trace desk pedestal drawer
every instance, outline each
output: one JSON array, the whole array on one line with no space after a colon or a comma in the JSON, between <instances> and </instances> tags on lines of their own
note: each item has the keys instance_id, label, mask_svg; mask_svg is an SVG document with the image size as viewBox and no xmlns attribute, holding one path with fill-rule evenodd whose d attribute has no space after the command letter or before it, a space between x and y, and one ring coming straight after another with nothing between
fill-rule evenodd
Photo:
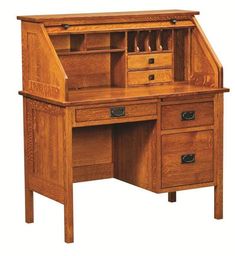
<instances>
[{"instance_id":1,"label":"desk pedestal drawer","mask_svg":"<svg viewBox=\"0 0 235 256\"><path fill-rule=\"evenodd\" d=\"M117 105L106 105L99 107L88 108L76 109L75 112L75 121L78 125L76 126L82 126L100 124L107 124L125 122L136 121L147 120L151 120L156 119L157 111L157 103L153 102L149 103L125 104L121 103Z\"/></svg>"},{"instance_id":2,"label":"desk pedestal drawer","mask_svg":"<svg viewBox=\"0 0 235 256\"><path fill-rule=\"evenodd\" d=\"M176 186L197 184L202 183L208 182L212 182L214 177L213 174L213 133L212 129L207 131L193 132L182 133L178 134L162 135L162 188L172 187Z\"/></svg>"},{"instance_id":3,"label":"desk pedestal drawer","mask_svg":"<svg viewBox=\"0 0 235 256\"><path fill-rule=\"evenodd\" d=\"M210 102L194 103L193 103L164 106L162 108L162 129L170 129L181 128L199 126L213 125L214 119L213 101Z\"/></svg>"}]
</instances>

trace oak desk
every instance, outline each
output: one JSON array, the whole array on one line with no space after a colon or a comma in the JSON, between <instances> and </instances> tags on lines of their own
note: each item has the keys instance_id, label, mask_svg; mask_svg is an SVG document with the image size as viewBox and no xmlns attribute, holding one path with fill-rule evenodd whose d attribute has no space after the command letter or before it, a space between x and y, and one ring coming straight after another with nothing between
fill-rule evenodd
<instances>
[{"instance_id":1,"label":"oak desk","mask_svg":"<svg viewBox=\"0 0 235 256\"><path fill-rule=\"evenodd\" d=\"M65 242L73 242L73 183L83 181L113 177L157 193L168 192L168 200L172 202L176 201L176 191L201 187L214 186L215 203L214 217L221 220L223 213L223 93L228 91L223 85L222 67L194 16L200 13L193 11L167 10L157 11L62 15L24 16L17 17L22 21L23 89L20 93L24 100L25 166L25 188L26 222L33 223L33 191L64 204Z\"/></svg>"}]
</instances>

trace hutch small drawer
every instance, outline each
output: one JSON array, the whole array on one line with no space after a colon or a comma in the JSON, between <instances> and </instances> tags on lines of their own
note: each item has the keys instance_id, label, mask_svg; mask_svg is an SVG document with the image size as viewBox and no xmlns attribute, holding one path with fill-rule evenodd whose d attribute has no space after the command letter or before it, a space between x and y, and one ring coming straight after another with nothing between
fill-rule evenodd
<instances>
[{"instance_id":1,"label":"hutch small drawer","mask_svg":"<svg viewBox=\"0 0 235 256\"><path fill-rule=\"evenodd\" d=\"M213 138L214 135L213 130L206 130L208 131L193 132L165 135L162 136L162 188L172 187L177 186L199 184L201 183L212 182L214 178L213 165L213 149L214 145Z\"/></svg>"},{"instance_id":2,"label":"hutch small drawer","mask_svg":"<svg viewBox=\"0 0 235 256\"><path fill-rule=\"evenodd\" d=\"M172 70L170 69L162 69L160 70L154 70L140 71L136 71L128 72L128 84L133 86L137 85L148 84L152 84L164 82L168 82L172 81Z\"/></svg>"},{"instance_id":3,"label":"hutch small drawer","mask_svg":"<svg viewBox=\"0 0 235 256\"><path fill-rule=\"evenodd\" d=\"M126 103L115 105L109 104L98 107L75 109L75 121L78 127L79 126L98 125L100 122L104 124L104 123L108 124L115 123L146 120L146 118L150 120L156 119L157 115L157 103L153 102L149 103L141 103L131 104Z\"/></svg>"},{"instance_id":4,"label":"hutch small drawer","mask_svg":"<svg viewBox=\"0 0 235 256\"><path fill-rule=\"evenodd\" d=\"M171 67L172 65L172 53L158 53L154 54L137 54L129 55L128 58L128 68L129 70L136 69L155 68L166 67Z\"/></svg>"},{"instance_id":5,"label":"hutch small drawer","mask_svg":"<svg viewBox=\"0 0 235 256\"><path fill-rule=\"evenodd\" d=\"M171 105L167 105L162 107L162 129L170 129L181 128L199 126L213 125L214 121L214 105L213 101L209 101L211 102L191 103L185 104Z\"/></svg>"}]
</instances>

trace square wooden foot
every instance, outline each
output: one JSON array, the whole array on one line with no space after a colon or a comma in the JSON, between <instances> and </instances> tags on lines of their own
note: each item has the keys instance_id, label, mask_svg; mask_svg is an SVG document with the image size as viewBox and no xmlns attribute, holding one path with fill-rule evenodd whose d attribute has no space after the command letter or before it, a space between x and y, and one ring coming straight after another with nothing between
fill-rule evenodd
<instances>
[{"instance_id":1,"label":"square wooden foot","mask_svg":"<svg viewBox=\"0 0 235 256\"><path fill-rule=\"evenodd\" d=\"M25 191L25 219L26 223L33 223L34 221L34 215L33 198L33 191L30 190L26 188Z\"/></svg>"},{"instance_id":2,"label":"square wooden foot","mask_svg":"<svg viewBox=\"0 0 235 256\"><path fill-rule=\"evenodd\" d=\"M176 192L169 192L168 195L168 202L176 202Z\"/></svg>"}]
</instances>

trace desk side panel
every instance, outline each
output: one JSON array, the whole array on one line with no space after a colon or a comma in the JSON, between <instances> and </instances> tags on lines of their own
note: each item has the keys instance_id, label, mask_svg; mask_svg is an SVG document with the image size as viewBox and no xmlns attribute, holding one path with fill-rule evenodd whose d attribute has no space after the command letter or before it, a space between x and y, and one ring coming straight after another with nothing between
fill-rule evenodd
<instances>
[{"instance_id":1,"label":"desk side panel","mask_svg":"<svg viewBox=\"0 0 235 256\"><path fill-rule=\"evenodd\" d=\"M29 189L62 203L64 202L64 154L66 146L65 125L65 108L60 107L49 104L36 101L30 99L24 98L25 110L24 114L25 130L25 169L27 177L27 185Z\"/></svg>"},{"instance_id":2,"label":"desk side panel","mask_svg":"<svg viewBox=\"0 0 235 256\"><path fill-rule=\"evenodd\" d=\"M192 31L191 46L191 75L190 79L192 84L202 86L215 87L215 88L219 87L223 87L223 68L221 64L207 38L195 17L194 16L193 20L196 26Z\"/></svg>"},{"instance_id":3,"label":"desk side panel","mask_svg":"<svg viewBox=\"0 0 235 256\"><path fill-rule=\"evenodd\" d=\"M53 99L61 101L65 101L66 95L66 83L67 77L53 46L46 31L46 30L42 24L35 24L27 22L22 22L22 51L23 73L23 89L24 91L34 95L49 99Z\"/></svg>"}]
</instances>

